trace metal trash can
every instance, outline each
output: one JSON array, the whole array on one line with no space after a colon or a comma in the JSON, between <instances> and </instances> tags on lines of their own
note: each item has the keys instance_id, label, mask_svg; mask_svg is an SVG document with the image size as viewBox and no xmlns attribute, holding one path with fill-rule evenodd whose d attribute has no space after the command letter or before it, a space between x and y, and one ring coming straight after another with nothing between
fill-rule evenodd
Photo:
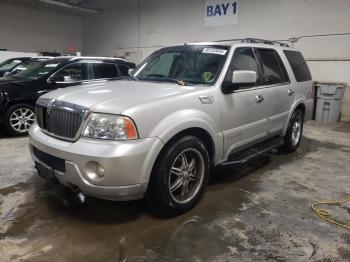
<instances>
[{"instance_id":1,"label":"metal trash can","mask_svg":"<svg viewBox=\"0 0 350 262\"><path fill-rule=\"evenodd\" d=\"M335 123L339 121L341 116L341 110L342 102L345 90L345 84L341 83L316 83L315 85L317 88L317 94L316 117L316 121L330 124Z\"/></svg>"}]
</instances>

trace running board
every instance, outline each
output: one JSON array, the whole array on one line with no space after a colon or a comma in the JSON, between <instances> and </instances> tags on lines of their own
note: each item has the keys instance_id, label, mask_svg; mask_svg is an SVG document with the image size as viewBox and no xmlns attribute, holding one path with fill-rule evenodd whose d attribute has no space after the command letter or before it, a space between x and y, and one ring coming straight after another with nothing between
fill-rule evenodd
<instances>
[{"instance_id":1,"label":"running board","mask_svg":"<svg viewBox=\"0 0 350 262\"><path fill-rule=\"evenodd\" d=\"M253 158L257 156L267 152L282 145L283 145L283 138L277 137L279 138L275 138L265 141L254 146L249 147L245 149L240 150L229 156L228 160L225 162L220 165L226 166L227 165L240 164L244 163Z\"/></svg>"}]
</instances>

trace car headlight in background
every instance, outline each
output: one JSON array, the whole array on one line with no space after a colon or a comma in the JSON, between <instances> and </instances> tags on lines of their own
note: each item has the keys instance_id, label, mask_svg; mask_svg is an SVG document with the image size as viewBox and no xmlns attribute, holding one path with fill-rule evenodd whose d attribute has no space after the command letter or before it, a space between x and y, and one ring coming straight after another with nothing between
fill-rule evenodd
<instances>
[{"instance_id":1,"label":"car headlight in background","mask_svg":"<svg viewBox=\"0 0 350 262\"><path fill-rule=\"evenodd\" d=\"M82 136L86 137L98 139L113 140L131 140L138 139L138 133L135 125L133 121L129 118L124 116L104 114L92 113L89 117L84 131Z\"/></svg>"}]
</instances>

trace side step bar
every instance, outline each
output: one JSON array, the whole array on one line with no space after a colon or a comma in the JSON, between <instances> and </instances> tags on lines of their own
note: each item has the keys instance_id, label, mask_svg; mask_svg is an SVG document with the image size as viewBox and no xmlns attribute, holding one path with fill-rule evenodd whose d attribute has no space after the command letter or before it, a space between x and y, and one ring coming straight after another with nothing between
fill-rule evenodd
<instances>
[{"instance_id":1,"label":"side step bar","mask_svg":"<svg viewBox=\"0 0 350 262\"><path fill-rule=\"evenodd\" d=\"M244 163L253 158L257 156L267 152L282 145L283 145L283 138L277 137L279 138L275 138L268 140L267 140L256 145L238 151L229 156L228 160L220 165L224 166L236 164L240 164Z\"/></svg>"}]
</instances>

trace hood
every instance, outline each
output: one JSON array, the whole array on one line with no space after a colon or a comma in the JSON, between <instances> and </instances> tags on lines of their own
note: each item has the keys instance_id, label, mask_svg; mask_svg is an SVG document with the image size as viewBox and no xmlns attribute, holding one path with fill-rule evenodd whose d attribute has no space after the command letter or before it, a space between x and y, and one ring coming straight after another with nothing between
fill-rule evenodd
<instances>
[{"instance_id":1,"label":"hood","mask_svg":"<svg viewBox=\"0 0 350 262\"><path fill-rule=\"evenodd\" d=\"M191 92L195 88L190 86L182 86L171 83L159 83L138 81L116 80L117 81L112 81L72 87L63 89L59 89L42 96L44 98L54 99L83 106L88 108L94 112L117 114L121 114L124 110L141 103L147 102L181 94Z\"/></svg>"}]
</instances>

